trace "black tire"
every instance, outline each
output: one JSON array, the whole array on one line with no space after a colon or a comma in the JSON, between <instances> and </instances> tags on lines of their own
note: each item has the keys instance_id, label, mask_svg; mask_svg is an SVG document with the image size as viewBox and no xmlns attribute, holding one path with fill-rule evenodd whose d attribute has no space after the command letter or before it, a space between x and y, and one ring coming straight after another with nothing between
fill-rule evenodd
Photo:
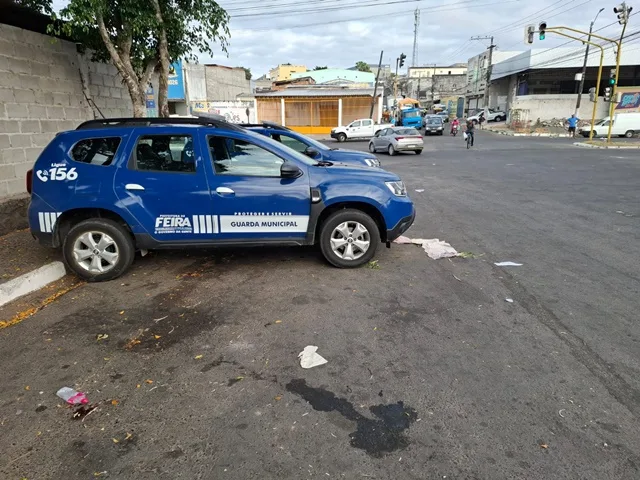
<instances>
[{"instance_id":1,"label":"black tire","mask_svg":"<svg viewBox=\"0 0 640 480\"><path fill-rule=\"evenodd\" d=\"M391 157L392 156L396 155L396 152L392 144L390 144L388 148L388 153Z\"/></svg>"},{"instance_id":2,"label":"black tire","mask_svg":"<svg viewBox=\"0 0 640 480\"><path fill-rule=\"evenodd\" d=\"M423 150L421 149L417 150L415 150L415 154L419 155L421 154Z\"/></svg>"},{"instance_id":3,"label":"black tire","mask_svg":"<svg viewBox=\"0 0 640 480\"><path fill-rule=\"evenodd\" d=\"M112 220L104 218L93 218L81 222L72 227L64 240L63 247L63 257L66 265L78 276L88 281L93 282L112 280L122 275L130 266L134 260L135 252L135 247L133 239L129 232L123 226ZM81 236L88 232L93 232L104 233L112 238L119 254L115 265L103 273L93 273L85 269L76 259L74 255L74 244Z\"/></svg>"},{"instance_id":4,"label":"black tire","mask_svg":"<svg viewBox=\"0 0 640 480\"><path fill-rule=\"evenodd\" d=\"M627 138L632 138L634 135L634 131L632 130L628 130L628 131L624 133L626 134L624 136Z\"/></svg>"},{"instance_id":5,"label":"black tire","mask_svg":"<svg viewBox=\"0 0 640 480\"><path fill-rule=\"evenodd\" d=\"M376 153L376 149L373 143L374 142L370 142L368 148L371 153Z\"/></svg>"},{"instance_id":6,"label":"black tire","mask_svg":"<svg viewBox=\"0 0 640 480\"><path fill-rule=\"evenodd\" d=\"M472 119L472 122L474 126L478 124L478 121L474 119L473 121Z\"/></svg>"},{"instance_id":7,"label":"black tire","mask_svg":"<svg viewBox=\"0 0 640 480\"><path fill-rule=\"evenodd\" d=\"M338 268L355 268L368 263L375 254L380 242L380 235L379 228L375 221L368 215L360 210L352 209L345 209L334 212L322 224L320 232L319 241L322 254L329 263ZM333 232L336 227L345 222L358 222L366 228L369 234L369 248L362 256L354 260L346 260L338 256L333 250L331 246L331 237Z\"/></svg>"},{"instance_id":8,"label":"black tire","mask_svg":"<svg viewBox=\"0 0 640 480\"><path fill-rule=\"evenodd\" d=\"M339 133L337 136L337 141L341 143L346 141L347 139L347 138L346 134L342 133Z\"/></svg>"},{"instance_id":9,"label":"black tire","mask_svg":"<svg viewBox=\"0 0 640 480\"><path fill-rule=\"evenodd\" d=\"M503 121L503 117L501 116L496 116L494 120L494 122L498 122Z\"/></svg>"}]
</instances>

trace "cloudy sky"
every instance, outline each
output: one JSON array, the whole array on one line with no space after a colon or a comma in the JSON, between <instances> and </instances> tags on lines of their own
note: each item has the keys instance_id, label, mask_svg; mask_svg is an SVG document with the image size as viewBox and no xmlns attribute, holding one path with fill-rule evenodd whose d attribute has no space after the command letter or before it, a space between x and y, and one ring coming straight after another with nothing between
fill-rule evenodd
<instances>
[{"instance_id":1,"label":"cloudy sky","mask_svg":"<svg viewBox=\"0 0 640 480\"><path fill-rule=\"evenodd\" d=\"M250 67L255 79L279 63L303 64L312 69L316 65L335 67L350 67L360 60L377 64L380 50L384 50L383 63L395 65L395 58L404 52L410 66L413 40L414 9L420 9L420 20L418 46L418 65L429 64L447 65L458 62L466 62L468 58L479 53L489 45L489 40L469 41L471 36L494 35L498 50L525 50L523 26L545 20L550 25L565 25L586 30L600 8L605 7L594 26L596 30L617 21L613 8L618 2L609 0L445 0L439 2L430 0L217 0L231 15L229 57L221 53L211 58L201 56L201 62ZM534 48L552 47L567 41L548 34L545 41L535 41ZM597 33L619 35L620 26L616 23ZM640 29L640 16L630 20L628 33Z\"/></svg>"}]
</instances>

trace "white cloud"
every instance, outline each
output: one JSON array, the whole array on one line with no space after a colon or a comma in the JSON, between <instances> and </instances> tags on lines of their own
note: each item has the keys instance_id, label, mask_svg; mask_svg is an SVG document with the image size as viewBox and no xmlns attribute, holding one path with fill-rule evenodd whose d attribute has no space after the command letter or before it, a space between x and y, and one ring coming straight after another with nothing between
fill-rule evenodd
<instances>
[{"instance_id":1,"label":"white cloud","mask_svg":"<svg viewBox=\"0 0 640 480\"><path fill-rule=\"evenodd\" d=\"M587 0L543 0L537 3L526 0L450 0L434 5L432 1L424 0L388 4L390 0L331 0L316 1L306 0L275 0L267 4L260 0L218 0L233 15L230 26L231 34L228 59L222 54L214 56L213 62L234 66L240 65L250 67L256 78L278 63L304 64L311 68L317 65L328 65L334 67L350 67L360 60L373 63L378 61L380 50L384 50L383 62L394 65L396 57L403 53L407 54L407 66L412 59L414 10L417 6L421 11L418 45L418 64L437 63L441 66L464 61L486 49L490 41L468 41L472 35L494 35L494 41L500 50L524 50L528 48L523 39L524 25L545 20L551 25L565 25L586 30L600 7L605 7L596 24L595 29L616 21L612 8L619 2L615 0L606 0L598 3ZM537 48L555 46L568 40L547 34L547 39L533 44ZM277 15L250 17L239 17L234 15L272 12L284 12ZM599 33L619 35L618 23ZM340 5L340 10L294 13L300 9L318 10L331 8ZM354 8L354 5L374 4L364 8ZM632 18L629 31L636 31L631 27L636 19Z\"/></svg>"}]
</instances>

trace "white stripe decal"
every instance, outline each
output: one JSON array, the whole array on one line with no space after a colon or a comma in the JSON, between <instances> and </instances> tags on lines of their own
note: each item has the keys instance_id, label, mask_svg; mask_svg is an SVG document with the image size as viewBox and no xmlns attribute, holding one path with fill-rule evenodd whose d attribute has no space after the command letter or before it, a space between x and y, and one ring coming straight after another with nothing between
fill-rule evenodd
<instances>
[{"instance_id":1,"label":"white stripe decal","mask_svg":"<svg viewBox=\"0 0 640 480\"><path fill-rule=\"evenodd\" d=\"M200 232L202 233L206 233L205 215L199 215L200 228Z\"/></svg>"},{"instance_id":2,"label":"white stripe decal","mask_svg":"<svg viewBox=\"0 0 640 480\"><path fill-rule=\"evenodd\" d=\"M54 231L54 227L57 219L57 215L56 212L52 212L50 213L51 219L51 227L52 231Z\"/></svg>"},{"instance_id":3,"label":"white stripe decal","mask_svg":"<svg viewBox=\"0 0 640 480\"><path fill-rule=\"evenodd\" d=\"M193 215L192 220L193 218L193 228L194 234L199 234L200 232L199 230L198 217L197 215Z\"/></svg>"},{"instance_id":4,"label":"white stripe decal","mask_svg":"<svg viewBox=\"0 0 640 480\"><path fill-rule=\"evenodd\" d=\"M213 233L212 220L211 215L206 215L206 233Z\"/></svg>"},{"instance_id":5,"label":"white stripe decal","mask_svg":"<svg viewBox=\"0 0 640 480\"><path fill-rule=\"evenodd\" d=\"M213 233L216 234L219 232L218 220L218 216L213 215L212 217L213 221Z\"/></svg>"},{"instance_id":6,"label":"white stripe decal","mask_svg":"<svg viewBox=\"0 0 640 480\"><path fill-rule=\"evenodd\" d=\"M46 232L45 228L44 217L44 213L42 212L38 212L39 221L40 231L42 232Z\"/></svg>"},{"instance_id":7,"label":"white stripe decal","mask_svg":"<svg viewBox=\"0 0 640 480\"><path fill-rule=\"evenodd\" d=\"M220 233L303 233L307 231L309 216L299 215L267 216L263 215L220 215Z\"/></svg>"},{"instance_id":8,"label":"white stripe decal","mask_svg":"<svg viewBox=\"0 0 640 480\"><path fill-rule=\"evenodd\" d=\"M44 213L45 227L45 232L51 232L51 225L50 220L51 218L48 211Z\"/></svg>"}]
</instances>

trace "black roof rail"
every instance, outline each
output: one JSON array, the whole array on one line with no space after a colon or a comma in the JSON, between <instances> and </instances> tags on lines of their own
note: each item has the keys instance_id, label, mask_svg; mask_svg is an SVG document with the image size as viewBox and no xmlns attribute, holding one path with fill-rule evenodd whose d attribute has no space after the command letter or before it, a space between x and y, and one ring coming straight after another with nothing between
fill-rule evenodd
<instances>
[{"instance_id":1,"label":"black roof rail","mask_svg":"<svg viewBox=\"0 0 640 480\"><path fill-rule=\"evenodd\" d=\"M246 128L247 127L256 127L275 128L285 130L291 130L290 128L271 121L262 121L264 122L253 124L239 124L242 126Z\"/></svg>"},{"instance_id":2,"label":"black roof rail","mask_svg":"<svg viewBox=\"0 0 640 480\"><path fill-rule=\"evenodd\" d=\"M204 114L198 113L198 117L171 117L167 118L151 117L138 117L112 118L96 119L83 122L75 130L80 130L96 128L114 127L162 125L193 125L212 126L223 129L241 131L243 129L238 125L227 122L222 116L213 114Z\"/></svg>"}]
</instances>

